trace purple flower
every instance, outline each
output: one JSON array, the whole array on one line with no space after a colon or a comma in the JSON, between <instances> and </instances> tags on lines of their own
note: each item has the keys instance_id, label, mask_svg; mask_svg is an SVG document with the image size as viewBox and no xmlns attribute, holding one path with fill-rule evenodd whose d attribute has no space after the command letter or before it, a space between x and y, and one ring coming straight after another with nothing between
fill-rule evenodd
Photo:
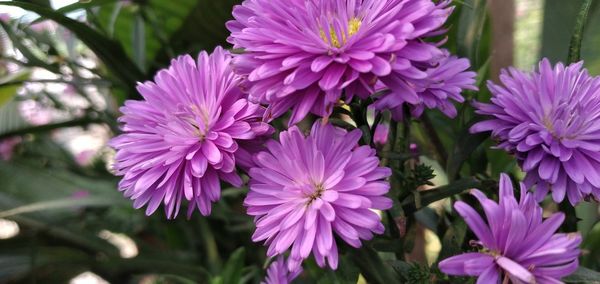
<instances>
[{"instance_id":1,"label":"purple flower","mask_svg":"<svg viewBox=\"0 0 600 284\"><path fill-rule=\"evenodd\" d=\"M370 146L357 146L362 131L356 130L349 133L342 129L317 121L313 126L309 136L305 137L299 129L295 126L280 134L280 142L271 141L266 144L267 151L255 155L256 167L250 170L250 190L244 202L249 215L255 216L256 228L252 241L264 241L269 246L267 255L271 257L285 252L291 247L290 260L299 262L307 258L312 251L318 265L323 267L327 261L331 268L336 269L338 264L338 253L333 233L353 247L361 247L361 239L369 240L376 234L382 234L384 230L379 215L371 209L388 210L392 205L392 201L385 196L391 186L384 179L392 174L389 168L379 167L379 160Z\"/></svg>"},{"instance_id":2,"label":"purple flower","mask_svg":"<svg viewBox=\"0 0 600 284\"><path fill-rule=\"evenodd\" d=\"M267 275L265 279L261 284L288 284L292 282L292 280L299 276L302 272L302 267L299 265L292 270L288 269L288 265L287 265L284 257L281 255L276 258L276 260L271 263L267 271Z\"/></svg>"},{"instance_id":3,"label":"purple flower","mask_svg":"<svg viewBox=\"0 0 600 284\"><path fill-rule=\"evenodd\" d=\"M565 219L564 213L556 213L544 221L542 217L542 209L522 183L521 186L521 195L518 203L514 196L512 184L508 175L502 174L500 181L500 202L496 203L477 190L471 191L481 204L487 218L487 224L473 208L461 201L455 203L454 208L463 218L478 239L472 242L480 251L461 254L444 260L439 263L440 271L451 275L478 276L478 283L509 283L501 281L509 280L513 283L560 283L561 278L574 272L578 268L579 245L581 241L581 236L575 233L569 234L554 234Z\"/></svg>"},{"instance_id":4,"label":"purple flower","mask_svg":"<svg viewBox=\"0 0 600 284\"><path fill-rule=\"evenodd\" d=\"M471 65L467 59L460 59L454 56L450 56L444 49L445 56L440 59L436 66L428 68L424 71L427 75L425 78L407 80L410 90L418 96L418 101L408 101L404 98L407 94L399 92L388 92L376 101L374 107L380 110L389 109L392 113L393 119L397 121L403 120L404 114L403 104L408 103L412 117L420 117L425 109L438 109L447 116L454 117L458 114L452 100L461 103L465 101L461 94L464 89L477 90L475 86L475 78L477 74L475 72L467 71Z\"/></svg>"},{"instance_id":5,"label":"purple flower","mask_svg":"<svg viewBox=\"0 0 600 284\"><path fill-rule=\"evenodd\" d=\"M538 72L524 73L512 68L503 72L500 78L504 86L488 83L489 88L493 95L491 104L475 103L479 114L491 116L489 120L483 121L473 126L471 132L492 131L492 135L500 141L498 147L515 154L521 167L528 174L524 182L528 187L535 186L535 197L540 202L551 189L554 202L561 202L567 196L571 204L576 204L585 197L592 196L600 200L600 121L600 78L590 76L586 70L582 68L582 62L566 67L560 63L553 68L549 61L545 59L540 63Z\"/></svg>"},{"instance_id":6,"label":"purple flower","mask_svg":"<svg viewBox=\"0 0 600 284\"><path fill-rule=\"evenodd\" d=\"M0 141L0 159L6 161L11 160L12 156L13 156L15 147L16 147L20 144L22 140L21 137L9 137L11 138L7 138Z\"/></svg>"},{"instance_id":7,"label":"purple flower","mask_svg":"<svg viewBox=\"0 0 600 284\"><path fill-rule=\"evenodd\" d=\"M128 101L121 110L124 115L119 119L123 124L123 134L111 141L111 146L117 150L115 165L116 173L124 177L118 186L127 197L135 200L134 207L139 208L147 204L146 214L152 214L163 202L168 219L176 217L184 199L189 202L187 212L189 217L197 206L202 215L210 215L211 203L220 198L220 179L236 186L242 186L242 181L236 170L236 154L249 151L241 148L245 142L271 134L272 128L261 121L264 110L258 105L249 103L237 86L241 79L230 70L231 54L218 47L211 56L203 51L196 62L190 55L175 58L168 69L159 71L154 82L147 82L137 86L145 101Z\"/></svg>"},{"instance_id":8,"label":"purple flower","mask_svg":"<svg viewBox=\"0 0 600 284\"><path fill-rule=\"evenodd\" d=\"M442 27L453 9L449 5L450 1L411 0L246 0L232 12L235 18L226 25L232 33L228 40L237 48L243 48L245 52L234 59L235 70L246 77L250 99L269 105L266 117L270 119L277 117L293 108L290 125L297 123L310 112L325 117L330 115L334 106L342 99L349 101L355 95L366 98L377 91L379 85L389 89L393 93L379 106L392 107L404 103L450 109L448 99L463 100L454 89L468 83L472 74L456 75L468 67L466 60L456 61L435 44L424 42L425 38L445 33ZM423 91L430 86L432 91ZM438 79L452 81L447 83Z\"/></svg>"}]
</instances>

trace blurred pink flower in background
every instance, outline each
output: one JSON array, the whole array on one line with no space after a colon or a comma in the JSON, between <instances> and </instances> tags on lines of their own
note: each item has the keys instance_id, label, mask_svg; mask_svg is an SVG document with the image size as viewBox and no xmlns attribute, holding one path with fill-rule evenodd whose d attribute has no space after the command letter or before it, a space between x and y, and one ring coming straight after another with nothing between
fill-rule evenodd
<instances>
[{"instance_id":1,"label":"blurred pink flower in background","mask_svg":"<svg viewBox=\"0 0 600 284\"><path fill-rule=\"evenodd\" d=\"M46 31L50 32L54 31L57 27L56 23L55 23L52 21L47 20L45 21L39 22L31 25L29 26L33 31L41 33L42 32L46 32Z\"/></svg>"},{"instance_id":2,"label":"blurred pink flower in background","mask_svg":"<svg viewBox=\"0 0 600 284\"><path fill-rule=\"evenodd\" d=\"M23 118L29 123L33 125L42 125L50 123L52 120L52 109L42 106L40 103L33 100L27 100L20 103L20 112Z\"/></svg>"},{"instance_id":3,"label":"blurred pink flower in background","mask_svg":"<svg viewBox=\"0 0 600 284\"><path fill-rule=\"evenodd\" d=\"M14 148L22 141L21 137L11 137L0 141L0 158L3 160L7 161L11 159L13 155L14 151Z\"/></svg>"},{"instance_id":4,"label":"blurred pink flower in background","mask_svg":"<svg viewBox=\"0 0 600 284\"><path fill-rule=\"evenodd\" d=\"M81 189L83 190L79 190L73 193L71 196L72 199L83 199L89 197L90 195L89 191L85 190Z\"/></svg>"},{"instance_id":5,"label":"blurred pink flower in background","mask_svg":"<svg viewBox=\"0 0 600 284\"><path fill-rule=\"evenodd\" d=\"M7 13L0 13L0 21L4 22L8 22L11 18L9 14Z\"/></svg>"},{"instance_id":6,"label":"blurred pink flower in background","mask_svg":"<svg viewBox=\"0 0 600 284\"><path fill-rule=\"evenodd\" d=\"M92 150L85 150L75 155L75 160L78 165L83 166L89 165L93 160L96 154L96 151Z\"/></svg>"}]
</instances>

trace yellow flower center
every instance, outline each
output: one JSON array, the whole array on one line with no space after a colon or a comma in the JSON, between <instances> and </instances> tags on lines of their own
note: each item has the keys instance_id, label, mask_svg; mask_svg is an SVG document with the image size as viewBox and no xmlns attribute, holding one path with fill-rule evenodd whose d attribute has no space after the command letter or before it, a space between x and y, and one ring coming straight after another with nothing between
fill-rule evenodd
<instances>
[{"instance_id":1,"label":"yellow flower center","mask_svg":"<svg viewBox=\"0 0 600 284\"><path fill-rule=\"evenodd\" d=\"M330 25L329 30L329 35L331 39L331 42L330 41L326 33L323 28L320 31L320 36L322 40L326 43L331 43L333 47L339 48L346 43L348 38L351 37L357 33L361 27L362 21L356 18L352 18L348 23L348 35L342 33L340 37L337 33L332 25ZM341 42L340 40L341 37Z\"/></svg>"},{"instance_id":2,"label":"yellow flower center","mask_svg":"<svg viewBox=\"0 0 600 284\"><path fill-rule=\"evenodd\" d=\"M315 185L315 191L307 197L309 199L306 205L308 206L317 199L320 198L325 190L325 189L321 183Z\"/></svg>"}]
</instances>

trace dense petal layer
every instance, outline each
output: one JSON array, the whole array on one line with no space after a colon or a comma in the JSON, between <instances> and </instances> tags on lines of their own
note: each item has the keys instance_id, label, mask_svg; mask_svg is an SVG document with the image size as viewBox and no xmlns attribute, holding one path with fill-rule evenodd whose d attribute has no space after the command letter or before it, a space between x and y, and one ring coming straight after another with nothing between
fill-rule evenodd
<instances>
[{"instance_id":1,"label":"dense petal layer","mask_svg":"<svg viewBox=\"0 0 600 284\"><path fill-rule=\"evenodd\" d=\"M476 124L471 128L472 132L491 131L493 136L498 139L500 148L515 154L523 170L527 172L526 182L528 186L535 186L537 200L541 201L550 189L555 202L562 202L566 197L574 205L587 197L599 199L600 195L600 175L597 170L600 166L600 123L597 119L600 115L600 77L591 77L580 62L566 67L562 64L558 64L553 68L548 60L544 59L539 65L539 70L528 74L512 68L503 71L500 77L502 85L489 82L488 86L493 95L490 104L476 103L477 112L491 118Z\"/></svg>"},{"instance_id":2,"label":"dense petal layer","mask_svg":"<svg viewBox=\"0 0 600 284\"><path fill-rule=\"evenodd\" d=\"M248 214L254 216L257 228L253 236L253 241L264 241L268 248L267 254L271 256L280 255L290 250L290 259L300 262L312 253L320 266L327 264L334 270L337 266L337 252L335 236L355 247L361 247L361 240L371 239L374 234L382 234L384 229L379 216L373 209L383 210L391 208L392 201L384 195L389 191L389 184L385 179L392 173L386 168L379 167L379 161L373 149L367 146L357 146L361 135L360 130L349 132L317 120L309 135L305 136L296 126L280 134L280 141L271 141L267 143L267 150L256 155L255 160L256 166L250 169L250 190L244 202L248 210Z\"/></svg>"},{"instance_id":3,"label":"dense petal layer","mask_svg":"<svg viewBox=\"0 0 600 284\"><path fill-rule=\"evenodd\" d=\"M211 203L220 199L220 179L240 187L242 182L235 169L237 165L247 168L253 165L250 156L261 149L258 143L265 140L272 131L271 127L261 121L264 112L263 108L248 101L238 87L241 78L230 69L231 56L219 46L212 55L202 52L196 60L186 55L173 60L169 68L159 71L153 82L139 83L138 90L145 100L141 101L127 101L121 109L123 116L118 120L122 123L123 134L113 139L110 145L117 150L114 167L116 174L123 177L118 186L125 196L134 200L134 206L138 208L147 205L146 214L151 214L163 203L168 218L176 217L184 200L188 201L188 216L197 209L204 215L210 214Z\"/></svg>"}]
</instances>

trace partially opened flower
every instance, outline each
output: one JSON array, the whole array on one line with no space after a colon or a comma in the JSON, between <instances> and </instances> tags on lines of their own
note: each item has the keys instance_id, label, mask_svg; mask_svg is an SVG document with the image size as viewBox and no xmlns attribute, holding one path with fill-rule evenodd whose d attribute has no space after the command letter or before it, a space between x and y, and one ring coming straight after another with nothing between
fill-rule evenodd
<instances>
[{"instance_id":1,"label":"partially opened flower","mask_svg":"<svg viewBox=\"0 0 600 284\"><path fill-rule=\"evenodd\" d=\"M447 79L446 71L435 67L443 64L447 69L462 69L464 62L443 63L449 56L434 43L427 43L423 39L445 33L442 27L452 11L448 1L413 0L282 0L247 0L233 10L235 20L226 24L232 33L228 41L245 51L234 60L235 71L247 77L250 99L268 104L267 119L277 117L292 109L291 125L300 121L310 112L325 117L331 114L334 105L342 99L349 100L355 95L365 98L376 92L378 84L392 90L394 103L448 108L447 103L440 102L449 99L463 101L451 91L425 93L422 89L429 85L440 84L435 80L420 81L432 76Z\"/></svg>"},{"instance_id":2,"label":"partially opened flower","mask_svg":"<svg viewBox=\"0 0 600 284\"><path fill-rule=\"evenodd\" d=\"M477 103L475 106L480 114L491 116L489 120L482 121L471 128L472 132L492 131L492 135L499 140L499 147L515 154L522 168L527 174L525 181L527 186L535 186L535 195L538 201L542 200L551 189L554 202L561 202L567 196L572 205L580 202L584 197L592 196L600 200L600 122L600 78L590 76L581 63L574 64L567 67L559 63L553 68L548 60L544 59L540 64L538 72L526 73L510 68L502 73L501 80L504 86L500 86L490 82L489 88L493 96L490 104Z\"/></svg>"},{"instance_id":3,"label":"partially opened flower","mask_svg":"<svg viewBox=\"0 0 600 284\"><path fill-rule=\"evenodd\" d=\"M455 203L454 208L464 219L477 238L473 243L479 251L461 254L444 260L439 263L440 270L449 275L478 276L478 283L510 283L560 283L561 278L572 273L578 268L579 246L581 242L581 236L576 233L567 234L561 233L555 233L565 219L564 213L556 213L547 219L543 221L542 209L522 183L520 201L515 200L512 184L509 177L503 173L500 182L500 202L496 203L477 190L473 190L472 194L478 199L485 213L487 222L483 220L473 208L461 201Z\"/></svg>"},{"instance_id":4,"label":"partially opened flower","mask_svg":"<svg viewBox=\"0 0 600 284\"><path fill-rule=\"evenodd\" d=\"M297 277L302 273L302 267L298 265L291 270L289 269L285 259L283 255L279 255L270 265L267 271L267 275L265 279L261 284L289 284Z\"/></svg>"},{"instance_id":5,"label":"partially opened flower","mask_svg":"<svg viewBox=\"0 0 600 284\"><path fill-rule=\"evenodd\" d=\"M373 137L373 141L377 146L381 146L385 145L388 141L389 133L390 132L389 125L384 123L379 123L376 127Z\"/></svg>"},{"instance_id":6,"label":"partially opened flower","mask_svg":"<svg viewBox=\"0 0 600 284\"><path fill-rule=\"evenodd\" d=\"M145 101L128 101L122 109L123 115L119 121L123 123L123 134L112 140L110 145L117 150L114 168L123 178L119 185L125 196L134 200L134 207L139 208L147 204L146 214L151 214L163 203L168 218L176 217L183 202L188 201L188 217L197 207L203 216L211 213L211 203L219 199L221 179L235 186L241 186L242 181L236 170L236 154L242 152L239 142L249 141L270 134L273 129L261 121L264 110L260 106L248 102L238 87L240 78L232 72L229 66L231 59L229 53L218 47L211 56L204 52L200 53L197 61L187 55L173 60L169 68L158 72L154 82L146 82L137 86Z\"/></svg>"},{"instance_id":7,"label":"partially opened flower","mask_svg":"<svg viewBox=\"0 0 600 284\"><path fill-rule=\"evenodd\" d=\"M385 196L389 189L389 183L383 180L392 174L389 168L379 167L379 161L373 149L367 146L357 146L362 132L357 130L351 132L317 121L308 136L304 136L300 130L295 126L280 134L280 142L271 141L266 144L268 151L262 152L255 156L257 166L250 170L250 190L244 202L249 215L255 216L256 230L253 236L254 241L264 241L268 247L267 256L282 254L291 248L290 260L298 262L308 257L312 251L318 265L325 266L326 260L331 268L337 268L338 254L334 234L353 247L361 247L361 240L371 239L374 234L382 234L384 229L379 216L373 209L389 209L392 205L391 200ZM297 265L287 265L291 268Z\"/></svg>"}]
</instances>

